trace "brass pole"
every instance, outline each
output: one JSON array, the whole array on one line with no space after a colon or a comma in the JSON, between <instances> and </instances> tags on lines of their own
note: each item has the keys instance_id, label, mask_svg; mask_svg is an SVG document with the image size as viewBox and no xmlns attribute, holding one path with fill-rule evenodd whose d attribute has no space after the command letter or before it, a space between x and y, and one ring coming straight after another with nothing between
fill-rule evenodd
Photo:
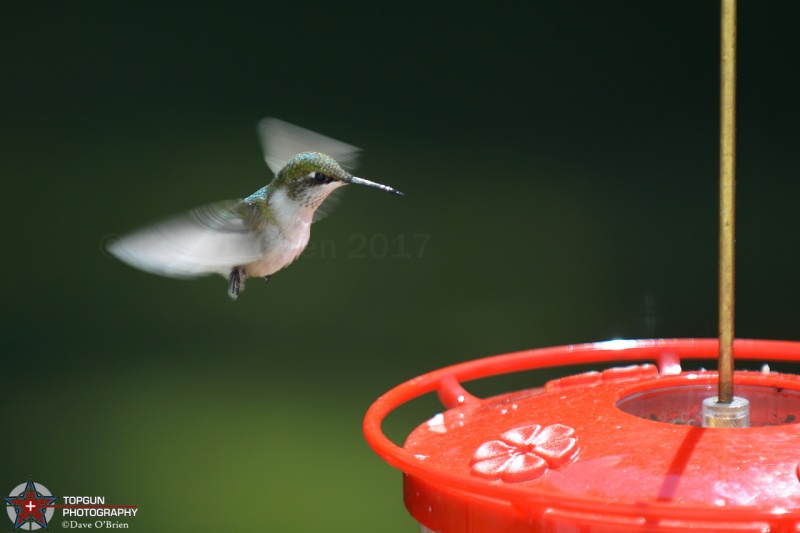
<instances>
[{"instance_id":1,"label":"brass pole","mask_svg":"<svg viewBox=\"0 0 800 533\"><path fill-rule=\"evenodd\" d=\"M734 263L735 229L735 92L736 70L736 0L722 0L721 33L721 120L720 149L720 225L719 250L720 254L719 267L719 378L718 403L727 403L733 402L733 374L734 360L733 353L734 331Z\"/></svg>"}]
</instances>

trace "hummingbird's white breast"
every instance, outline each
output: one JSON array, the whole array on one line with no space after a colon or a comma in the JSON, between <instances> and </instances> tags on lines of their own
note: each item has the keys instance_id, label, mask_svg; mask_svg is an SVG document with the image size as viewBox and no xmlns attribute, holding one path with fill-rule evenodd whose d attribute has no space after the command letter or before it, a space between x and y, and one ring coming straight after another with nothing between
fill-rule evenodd
<instances>
[{"instance_id":1,"label":"hummingbird's white breast","mask_svg":"<svg viewBox=\"0 0 800 533\"><path fill-rule=\"evenodd\" d=\"M274 191L269 199L269 207L275 223L269 224L262 234L265 252L261 259L245 265L245 269L248 277L262 277L270 275L287 266L295 260L301 254L308 244L310 235L310 227L313 219L314 209L304 207L297 201L289 197L284 188Z\"/></svg>"}]
</instances>

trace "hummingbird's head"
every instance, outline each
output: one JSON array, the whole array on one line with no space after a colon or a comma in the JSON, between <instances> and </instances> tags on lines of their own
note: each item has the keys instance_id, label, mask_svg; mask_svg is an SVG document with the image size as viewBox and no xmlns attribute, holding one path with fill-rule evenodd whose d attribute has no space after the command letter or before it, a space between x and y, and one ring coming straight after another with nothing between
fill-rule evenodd
<instances>
[{"instance_id":1,"label":"hummingbird's head","mask_svg":"<svg viewBox=\"0 0 800 533\"><path fill-rule=\"evenodd\" d=\"M353 176L342 168L334 159L324 154L316 152L304 152L293 156L278 173L275 179L277 188L286 187L288 196L294 200L300 202L303 207L315 209L324 201L331 192L344 185L351 184L363 185L383 190L390 193L402 195L402 193L390 187Z\"/></svg>"}]
</instances>

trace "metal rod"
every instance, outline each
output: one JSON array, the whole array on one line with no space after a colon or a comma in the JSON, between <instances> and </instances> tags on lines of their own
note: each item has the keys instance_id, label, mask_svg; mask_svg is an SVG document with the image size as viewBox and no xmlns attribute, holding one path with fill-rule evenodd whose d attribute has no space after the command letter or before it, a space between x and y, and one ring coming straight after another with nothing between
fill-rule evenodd
<instances>
[{"instance_id":1,"label":"metal rod","mask_svg":"<svg viewBox=\"0 0 800 533\"><path fill-rule=\"evenodd\" d=\"M719 295L719 376L718 403L729 403L733 402L733 377L734 359L733 355L734 327L734 286L735 206L735 93L736 71L736 0L721 0L721 117L720 148L720 180Z\"/></svg>"}]
</instances>

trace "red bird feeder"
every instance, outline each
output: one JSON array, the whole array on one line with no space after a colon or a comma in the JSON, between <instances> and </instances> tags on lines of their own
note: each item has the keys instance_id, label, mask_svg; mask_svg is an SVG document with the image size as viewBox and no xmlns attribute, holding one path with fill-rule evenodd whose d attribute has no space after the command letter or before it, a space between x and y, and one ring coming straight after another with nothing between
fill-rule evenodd
<instances>
[{"instance_id":1,"label":"red bird feeder","mask_svg":"<svg viewBox=\"0 0 800 533\"><path fill-rule=\"evenodd\" d=\"M476 360L437 370L399 385L377 400L367 412L363 430L371 447L390 464L404 472L404 498L407 509L425 530L439 533L604 532L677 532L700 531L800 532L800 396L800 376L763 372L734 372L734 393L750 400L750 427L702 427L702 402L717 390L717 371L681 371L681 361L716 357L718 340L672 340L616 341L533 350ZM645 361L654 362L574 375L549 382L545 386L479 400L461 387L461 382L512 372L572 364ZM396 446L380 431L381 422L389 412L412 399L435 390L447 410L422 424L409 435L403 447ZM800 361L800 342L736 340L735 349L739 359L770 361Z\"/></svg>"}]
</instances>

